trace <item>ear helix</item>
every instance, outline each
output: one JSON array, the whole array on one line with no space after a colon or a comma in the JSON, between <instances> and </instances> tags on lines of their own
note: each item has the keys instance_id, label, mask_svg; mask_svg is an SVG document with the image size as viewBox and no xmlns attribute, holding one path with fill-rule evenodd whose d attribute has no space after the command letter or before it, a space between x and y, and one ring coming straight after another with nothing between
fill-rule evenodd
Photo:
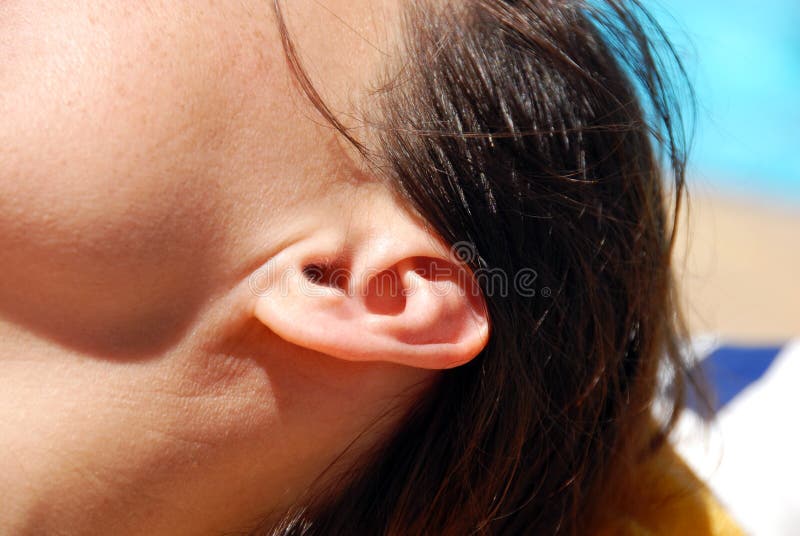
<instances>
[{"instance_id":1,"label":"ear helix","mask_svg":"<svg viewBox=\"0 0 800 536\"><path fill-rule=\"evenodd\" d=\"M288 249L272 259L263 271L268 275L260 279L253 314L276 334L288 342L341 359L352 361L387 361L422 368L443 369L465 363L477 355L486 343L488 335L488 320L482 298L474 293L473 277L469 269L456 259L441 255L435 249L406 241L385 240L381 243L372 242L361 246L366 255L345 256L331 250L329 242L320 240L301 248ZM319 254L323 247L328 255Z\"/></svg>"}]
</instances>

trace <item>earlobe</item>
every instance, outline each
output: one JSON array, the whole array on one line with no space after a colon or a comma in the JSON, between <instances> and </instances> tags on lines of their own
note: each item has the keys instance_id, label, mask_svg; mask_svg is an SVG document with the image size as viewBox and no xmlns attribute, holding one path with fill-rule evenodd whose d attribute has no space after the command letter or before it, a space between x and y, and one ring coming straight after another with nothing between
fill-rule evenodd
<instances>
[{"instance_id":1,"label":"earlobe","mask_svg":"<svg viewBox=\"0 0 800 536\"><path fill-rule=\"evenodd\" d=\"M376 240L373 233L361 240L351 234L351 258L335 263L313 262L313 243L305 247L290 248L274 259L266 270L271 274L255 302L253 314L276 334L291 343L344 360L361 361L387 361L420 368L437 369L451 368L466 363L479 354L488 342L489 322L484 300L473 275L457 258L433 246L425 231L415 225L400 232L394 225L394 233Z\"/></svg>"}]
</instances>

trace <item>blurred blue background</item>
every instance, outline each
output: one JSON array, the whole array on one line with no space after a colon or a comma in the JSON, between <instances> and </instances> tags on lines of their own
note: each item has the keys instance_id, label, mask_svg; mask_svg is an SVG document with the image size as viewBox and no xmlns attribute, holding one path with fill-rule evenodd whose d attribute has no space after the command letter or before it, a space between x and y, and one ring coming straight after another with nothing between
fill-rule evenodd
<instances>
[{"instance_id":1,"label":"blurred blue background","mask_svg":"<svg viewBox=\"0 0 800 536\"><path fill-rule=\"evenodd\" d=\"M660 21L680 52L697 91L699 105L690 172L690 181L710 184L714 189L738 195L755 196L778 200L800 206L800 0L645 0L645 4Z\"/></svg>"}]
</instances>

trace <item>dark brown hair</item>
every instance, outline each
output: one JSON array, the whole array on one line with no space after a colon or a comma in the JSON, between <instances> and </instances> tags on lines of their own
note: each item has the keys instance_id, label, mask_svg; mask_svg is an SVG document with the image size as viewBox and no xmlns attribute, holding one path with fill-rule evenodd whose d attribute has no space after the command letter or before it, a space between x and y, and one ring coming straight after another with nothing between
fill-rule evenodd
<instances>
[{"instance_id":1,"label":"dark brown hair","mask_svg":"<svg viewBox=\"0 0 800 536\"><path fill-rule=\"evenodd\" d=\"M450 244L471 244L470 267L512 274L528 269L537 275L534 294L483 288L493 328L488 347L468 365L445 371L411 410L396 433L352 470L346 484L322 500L297 507L274 532L287 535L348 534L542 534L583 532L602 502L601 485L612 480L627 457L647 454L662 441L678 413L683 398L681 336L670 267L675 221L683 192L686 148L678 91L669 80L686 80L680 61L658 25L637 1L465 0L450 7L417 2L405 11L403 65L394 65L377 97L379 109L364 121L376 134L370 148L335 118L304 73L276 2L286 54L302 89L331 124L350 141L398 194ZM651 427L650 412L660 367L674 368L672 418L660 427Z\"/></svg>"}]
</instances>

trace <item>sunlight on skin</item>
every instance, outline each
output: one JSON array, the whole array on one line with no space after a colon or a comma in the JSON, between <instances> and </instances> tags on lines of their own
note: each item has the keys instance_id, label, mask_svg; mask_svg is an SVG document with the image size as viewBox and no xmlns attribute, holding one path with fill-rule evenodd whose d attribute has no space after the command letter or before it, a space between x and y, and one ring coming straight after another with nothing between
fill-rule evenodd
<instances>
[{"instance_id":1,"label":"sunlight on skin","mask_svg":"<svg viewBox=\"0 0 800 536\"><path fill-rule=\"evenodd\" d=\"M376 200L372 212L397 211L382 188L364 185L350 153L299 93L286 66L270 2L150 1L139 5L121 1L10 1L0 4L0 246L3 256L0 284L0 444L5 455L0 463L0 533L96 533L200 534L227 531L295 499L349 442L413 387L433 376L432 371L386 363L344 361L288 344L251 316L255 299L246 282L252 273L282 250L326 228L342 233L362 219L352 199ZM365 0L293 1L285 16L312 75L334 111L351 111L386 58L398 24L396 3ZM362 438L365 446L391 424L388 419Z\"/></svg>"}]
</instances>

